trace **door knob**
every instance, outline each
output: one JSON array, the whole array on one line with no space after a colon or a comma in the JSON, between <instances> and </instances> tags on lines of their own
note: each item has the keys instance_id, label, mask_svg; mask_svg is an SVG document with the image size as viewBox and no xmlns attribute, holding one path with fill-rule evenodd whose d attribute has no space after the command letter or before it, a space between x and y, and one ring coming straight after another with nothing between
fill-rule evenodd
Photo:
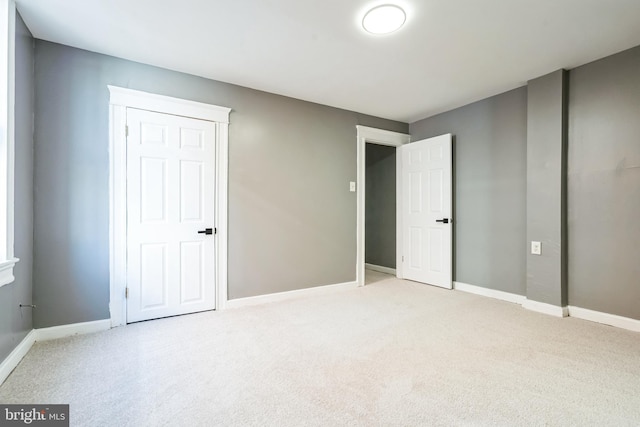
<instances>
[{"instance_id":1,"label":"door knob","mask_svg":"<svg viewBox=\"0 0 640 427\"><path fill-rule=\"evenodd\" d=\"M200 230L196 233L200 234L211 235L213 234L213 229L211 228L207 228L204 230Z\"/></svg>"},{"instance_id":2,"label":"door knob","mask_svg":"<svg viewBox=\"0 0 640 427\"><path fill-rule=\"evenodd\" d=\"M447 224L449 223L449 219L447 218L443 218L445 219L436 220L436 222L441 223Z\"/></svg>"}]
</instances>

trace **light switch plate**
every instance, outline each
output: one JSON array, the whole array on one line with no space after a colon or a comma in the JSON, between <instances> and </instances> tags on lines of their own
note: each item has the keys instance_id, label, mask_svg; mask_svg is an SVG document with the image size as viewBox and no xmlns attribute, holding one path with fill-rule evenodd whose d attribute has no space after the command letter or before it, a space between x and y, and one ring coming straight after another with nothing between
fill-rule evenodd
<instances>
[{"instance_id":1,"label":"light switch plate","mask_svg":"<svg viewBox=\"0 0 640 427\"><path fill-rule=\"evenodd\" d=\"M537 255L541 255L541 242L537 241L531 241L531 254Z\"/></svg>"},{"instance_id":2,"label":"light switch plate","mask_svg":"<svg viewBox=\"0 0 640 427\"><path fill-rule=\"evenodd\" d=\"M356 182L350 182L349 188L351 193L356 191Z\"/></svg>"}]
</instances>

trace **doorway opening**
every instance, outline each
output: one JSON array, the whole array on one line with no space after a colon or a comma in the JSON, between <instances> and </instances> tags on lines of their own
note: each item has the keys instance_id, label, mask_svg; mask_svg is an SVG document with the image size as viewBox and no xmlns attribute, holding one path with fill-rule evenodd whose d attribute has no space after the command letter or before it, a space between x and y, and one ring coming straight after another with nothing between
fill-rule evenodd
<instances>
[{"instance_id":1,"label":"doorway opening","mask_svg":"<svg viewBox=\"0 0 640 427\"><path fill-rule=\"evenodd\" d=\"M396 174L396 147L370 143L366 143L365 156L366 171L365 172L365 269L396 276Z\"/></svg>"},{"instance_id":2,"label":"doorway opening","mask_svg":"<svg viewBox=\"0 0 640 427\"><path fill-rule=\"evenodd\" d=\"M357 250L356 279L359 286L365 286L366 224L367 180L367 146L373 147L378 146L384 146L394 152L399 147L410 142L410 135L363 126L357 126L357 186L358 190L357 205ZM392 204L396 210L395 227L395 246L399 247L401 240L401 219L398 214L396 200L395 198ZM398 260L398 253L394 249L396 260L395 275L402 278L401 264ZM401 184L395 177L396 197ZM388 259L387 253L384 258ZM390 235L387 231L385 235Z\"/></svg>"},{"instance_id":3,"label":"doorway opening","mask_svg":"<svg viewBox=\"0 0 640 427\"><path fill-rule=\"evenodd\" d=\"M396 153L396 193L395 204L396 214L395 253L396 263L395 273L396 277L450 289L452 286L452 134L446 134L410 143L410 135L361 126L357 126L358 139L357 144L357 230L356 279L360 287L365 285L366 250L367 180L367 144L390 146Z\"/></svg>"}]
</instances>

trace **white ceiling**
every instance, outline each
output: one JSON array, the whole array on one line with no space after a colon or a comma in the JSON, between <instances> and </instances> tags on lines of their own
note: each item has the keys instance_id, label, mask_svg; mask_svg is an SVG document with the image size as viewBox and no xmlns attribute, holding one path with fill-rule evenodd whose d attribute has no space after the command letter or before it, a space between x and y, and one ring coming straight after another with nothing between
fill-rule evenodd
<instances>
[{"instance_id":1,"label":"white ceiling","mask_svg":"<svg viewBox=\"0 0 640 427\"><path fill-rule=\"evenodd\" d=\"M571 68L640 44L640 0L119 0L17 0L18 9L35 37L41 39L274 93L405 122L412 122L523 85L529 80L561 68ZM373 36L363 31L360 25L361 17L369 7L394 2L407 10L407 24L400 30L387 36Z\"/></svg>"}]
</instances>

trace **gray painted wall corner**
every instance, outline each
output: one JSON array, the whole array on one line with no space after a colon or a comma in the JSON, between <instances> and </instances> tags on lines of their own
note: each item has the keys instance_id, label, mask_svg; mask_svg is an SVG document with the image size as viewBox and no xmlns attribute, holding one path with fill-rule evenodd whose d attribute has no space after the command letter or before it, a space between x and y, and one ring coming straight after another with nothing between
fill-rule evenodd
<instances>
[{"instance_id":1,"label":"gray painted wall corner","mask_svg":"<svg viewBox=\"0 0 640 427\"><path fill-rule=\"evenodd\" d=\"M566 200L567 102L567 72L562 69L528 82L527 128L527 244L532 241L540 241L542 249L541 255L534 255L527 251L527 299L563 307L567 305L566 260Z\"/></svg>"}]
</instances>

